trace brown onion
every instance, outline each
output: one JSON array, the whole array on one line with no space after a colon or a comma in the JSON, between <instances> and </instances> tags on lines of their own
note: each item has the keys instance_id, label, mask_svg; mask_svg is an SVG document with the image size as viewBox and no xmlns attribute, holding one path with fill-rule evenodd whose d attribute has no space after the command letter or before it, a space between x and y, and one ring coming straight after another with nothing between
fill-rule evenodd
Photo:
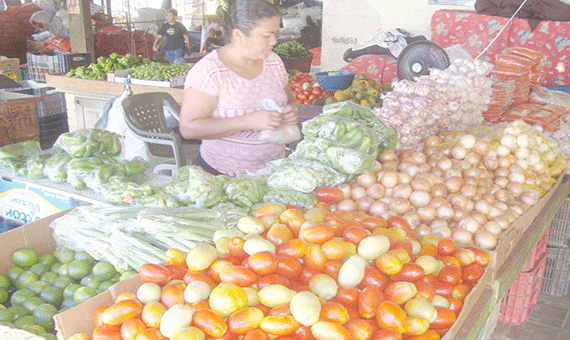
<instances>
[{"instance_id":1,"label":"brown onion","mask_svg":"<svg viewBox=\"0 0 570 340\"><path fill-rule=\"evenodd\" d=\"M463 179L462 179L458 177L450 177L452 178L447 178L443 183L450 194L454 194L458 192L463 184Z\"/></svg>"},{"instance_id":2,"label":"brown onion","mask_svg":"<svg viewBox=\"0 0 570 340\"><path fill-rule=\"evenodd\" d=\"M509 181L507 177L496 177L494 181L494 185L495 183L499 188L504 189L505 189L510 182Z\"/></svg>"},{"instance_id":3,"label":"brown onion","mask_svg":"<svg viewBox=\"0 0 570 340\"><path fill-rule=\"evenodd\" d=\"M355 186L357 187L352 188L350 196L355 201L361 198L362 197L366 196L366 190L365 188L360 186Z\"/></svg>"},{"instance_id":4,"label":"brown onion","mask_svg":"<svg viewBox=\"0 0 570 340\"><path fill-rule=\"evenodd\" d=\"M455 207L454 210L455 215L454 216L451 221L458 222L469 215L469 213L466 209L458 207Z\"/></svg>"},{"instance_id":5,"label":"brown onion","mask_svg":"<svg viewBox=\"0 0 570 340\"><path fill-rule=\"evenodd\" d=\"M508 184L506 188L509 193L515 198L521 196L523 193L525 189L523 184L514 182L512 182Z\"/></svg>"},{"instance_id":6,"label":"brown onion","mask_svg":"<svg viewBox=\"0 0 570 340\"><path fill-rule=\"evenodd\" d=\"M369 172L364 172L356 177L356 182L361 186L365 188L369 188L372 184L377 183L377 179L375 173Z\"/></svg>"},{"instance_id":7,"label":"brown onion","mask_svg":"<svg viewBox=\"0 0 570 340\"><path fill-rule=\"evenodd\" d=\"M392 197L399 197L403 198L408 199L413 190L410 184L399 184L393 189L392 193Z\"/></svg>"},{"instance_id":8,"label":"brown onion","mask_svg":"<svg viewBox=\"0 0 570 340\"><path fill-rule=\"evenodd\" d=\"M444 171L450 170L453 165L452 161L448 158L444 157L445 158L439 158L441 159L437 160L436 165L438 168Z\"/></svg>"},{"instance_id":9,"label":"brown onion","mask_svg":"<svg viewBox=\"0 0 570 340\"><path fill-rule=\"evenodd\" d=\"M432 235L440 236L446 238L448 238L452 236L452 229L446 226L439 226L437 227L432 227Z\"/></svg>"},{"instance_id":10,"label":"brown onion","mask_svg":"<svg viewBox=\"0 0 570 340\"><path fill-rule=\"evenodd\" d=\"M425 205L420 207L416 210L421 219L423 223L429 223L434 220L437 216L437 210L433 207L429 205Z\"/></svg>"},{"instance_id":11,"label":"brown onion","mask_svg":"<svg viewBox=\"0 0 570 340\"><path fill-rule=\"evenodd\" d=\"M356 201L357 209L357 210L361 211L366 212L368 213L371 206L375 201L376 200L371 197L367 196L363 196Z\"/></svg>"},{"instance_id":12,"label":"brown onion","mask_svg":"<svg viewBox=\"0 0 570 340\"><path fill-rule=\"evenodd\" d=\"M449 196L449 201L454 208L456 207L465 209L468 203L468 199L464 196L460 194L453 194Z\"/></svg>"},{"instance_id":13,"label":"brown onion","mask_svg":"<svg viewBox=\"0 0 570 340\"><path fill-rule=\"evenodd\" d=\"M416 191L412 191L409 197L409 200L412 205L416 207L421 207L427 205L430 201L431 197L429 193L427 191L417 190Z\"/></svg>"},{"instance_id":14,"label":"brown onion","mask_svg":"<svg viewBox=\"0 0 570 340\"><path fill-rule=\"evenodd\" d=\"M411 210L411 205L409 201L407 199L396 197L391 200L390 205L391 210L393 210L396 214L401 215L405 214L406 213Z\"/></svg>"},{"instance_id":15,"label":"brown onion","mask_svg":"<svg viewBox=\"0 0 570 340\"><path fill-rule=\"evenodd\" d=\"M373 203L372 203L369 209L369 214L378 216L381 215L389 210L389 204L380 200L377 200Z\"/></svg>"},{"instance_id":16,"label":"brown onion","mask_svg":"<svg viewBox=\"0 0 570 340\"><path fill-rule=\"evenodd\" d=\"M337 186L338 190L339 188L342 192L343 190L344 197L350 197L351 193L351 189L352 189L350 185L346 183L342 183Z\"/></svg>"},{"instance_id":17,"label":"brown onion","mask_svg":"<svg viewBox=\"0 0 570 340\"><path fill-rule=\"evenodd\" d=\"M435 219L430 223L430 227L433 229L440 227L447 227L449 226L449 222L446 219L438 218L436 219Z\"/></svg>"},{"instance_id":18,"label":"brown onion","mask_svg":"<svg viewBox=\"0 0 570 340\"><path fill-rule=\"evenodd\" d=\"M439 168L435 167L432 167L431 172L433 174L436 176L440 177L440 178L444 176L444 171Z\"/></svg>"},{"instance_id":19,"label":"brown onion","mask_svg":"<svg viewBox=\"0 0 570 340\"><path fill-rule=\"evenodd\" d=\"M482 230L477 233L476 233L474 237L475 243L478 246L486 250L491 250L495 248L497 244L497 236L486 230Z\"/></svg>"},{"instance_id":20,"label":"brown onion","mask_svg":"<svg viewBox=\"0 0 570 340\"><path fill-rule=\"evenodd\" d=\"M448 193L448 191L444 184L440 183L435 183L431 188L430 193L432 197L447 197Z\"/></svg>"},{"instance_id":21,"label":"brown onion","mask_svg":"<svg viewBox=\"0 0 570 340\"><path fill-rule=\"evenodd\" d=\"M438 136L431 136L424 139L424 146L427 148L434 148L440 146L440 145L442 142L441 138Z\"/></svg>"},{"instance_id":22,"label":"brown onion","mask_svg":"<svg viewBox=\"0 0 570 340\"><path fill-rule=\"evenodd\" d=\"M488 170L493 170L497 169L499 163L499 159L495 157L492 157L488 156L483 159L483 163L484 167Z\"/></svg>"},{"instance_id":23,"label":"brown onion","mask_svg":"<svg viewBox=\"0 0 570 340\"><path fill-rule=\"evenodd\" d=\"M345 199L343 200L337 204L337 209L343 211L355 211L357 208L356 202L352 199Z\"/></svg>"},{"instance_id":24,"label":"brown onion","mask_svg":"<svg viewBox=\"0 0 570 340\"><path fill-rule=\"evenodd\" d=\"M510 176L510 170L509 172L508 167L499 167L494 171L495 177L503 177L508 178L509 174Z\"/></svg>"},{"instance_id":25,"label":"brown onion","mask_svg":"<svg viewBox=\"0 0 570 340\"><path fill-rule=\"evenodd\" d=\"M497 222L493 220L494 221L489 221L484 224L483 226L484 230L486 230L494 234L494 235L498 235L502 232L502 228L500 226Z\"/></svg>"},{"instance_id":26,"label":"brown onion","mask_svg":"<svg viewBox=\"0 0 570 340\"><path fill-rule=\"evenodd\" d=\"M411 188L416 191L425 191L427 192L431 190L432 185L430 181L425 178L419 177L417 177L411 180L410 184Z\"/></svg>"},{"instance_id":27,"label":"brown onion","mask_svg":"<svg viewBox=\"0 0 570 340\"><path fill-rule=\"evenodd\" d=\"M484 200L478 200L477 202L476 200L474 207L475 211L477 211L483 213L484 215L488 214L491 208L491 204L488 201Z\"/></svg>"},{"instance_id":28,"label":"brown onion","mask_svg":"<svg viewBox=\"0 0 570 340\"><path fill-rule=\"evenodd\" d=\"M383 196L384 198L385 190L384 186L379 183L376 182L366 189L366 195L376 200L382 198Z\"/></svg>"},{"instance_id":29,"label":"brown onion","mask_svg":"<svg viewBox=\"0 0 570 340\"><path fill-rule=\"evenodd\" d=\"M413 229L421 224L421 219L418 213L414 211L409 211L411 212L408 212L402 216L408 223L411 227Z\"/></svg>"},{"instance_id":30,"label":"brown onion","mask_svg":"<svg viewBox=\"0 0 570 340\"><path fill-rule=\"evenodd\" d=\"M457 225L457 228L468 230L469 232L474 233L479 229L480 225L478 221L474 218L470 216L468 216L459 221Z\"/></svg>"},{"instance_id":31,"label":"brown onion","mask_svg":"<svg viewBox=\"0 0 570 340\"><path fill-rule=\"evenodd\" d=\"M480 139L476 141L474 146L473 149L477 154L481 155L485 155L490 149L490 142L486 140Z\"/></svg>"},{"instance_id":32,"label":"brown onion","mask_svg":"<svg viewBox=\"0 0 570 340\"><path fill-rule=\"evenodd\" d=\"M480 225L481 225L485 224L488 220L486 216L486 215L479 211L475 211L475 210L470 212L470 217L472 217L476 219L479 224Z\"/></svg>"},{"instance_id":33,"label":"brown onion","mask_svg":"<svg viewBox=\"0 0 570 340\"><path fill-rule=\"evenodd\" d=\"M404 172L398 172L398 182L401 184L408 184L411 182L412 178L408 173Z\"/></svg>"},{"instance_id":34,"label":"brown onion","mask_svg":"<svg viewBox=\"0 0 570 340\"><path fill-rule=\"evenodd\" d=\"M404 148L406 149L402 149L398 154L399 159L403 159L407 157L411 157L411 155L416 151L410 148Z\"/></svg>"},{"instance_id":35,"label":"brown onion","mask_svg":"<svg viewBox=\"0 0 570 340\"><path fill-rule=\"evenodd\" d=\"M388 161L382 162L382 169L385 171L396 171L398 166L398 162L394 160L392 160Z\"/></svg>"},{"instance_id":36,"label":"brown onion","mask_svg":"<svg viewBox=\"0 0 570 340\"><path fill-rule=\"evenodd\" d=\"M479 179L483 176L482 175L481 171L479 168L471 167L469 168L464 170L463 172L463 176L464 178L469 177L473 177Z\"/></svg>"},{"instance_id":37,"label":"brown onion","mask_svg":"<svg viewBox=\"0 0 570 340\"><path fill-rule=\"evenodd\" d=\"M468 184L464 184L460 189L459 194L460 194L470 199L474 198L477 194L477 187L473 185Z\"/></svg>"},{"instance_id":38,"label":"brown onion","mask_svg":"<svg viewBox=\"0 0 570 340\"><path fill-rule=\"evenodd\" d=\"M418 163L419 172L422 173L429 173L431 170L431 168L429 164L425 163L420 163L419 165Z\"/></svg>"},{"instance_id":39,"label":"brown onion","mask_svg":"<svg viewBox=\"0 0 570 340\"><path fill-rule=\"evenodd\" d=\"M380 154L378 158L382 163L388 161L394 161L398 159L396 154L394 151L388 150L383 150Z\"/></svg>"},{"instance_id":40,"label":"brown onion","mask_svg":"<svg viewBox=\"0 0 570 340\"><path fill-rule=\"evenodd\" d=\"M464 159L468 163L472 166L476 166L480 164L481 160L481 155L478 155L480 154L474 152L470 152L469 154L468 152Z\"/></svg>"},{"instance_id":41,"label":"brown onion","mask_svg":"<svg viewBox=\"0 0 570 340\"><path fill-rule=\"evenodd\" d=\"M488 203L493 204L496 202L496 198L495 198L494 194L489 193L482 196L482 199L486 200Z\"/></svg>"},{"instance_id":42,"label":"brown onion","mask_svg":"<svg viewBox=\"0 0 570 340\"><path fill-rule=\"evenodd\" d=\"M437 217L438 217L445 220L450 220L455 216L455 212L454 209L449 206L441 206L437 208Z\"/></svg>"},{"instance_id":43,"label":"brown onion","mask_svg":"<svg viewBox=\"0 0 570 340\"><path fill-rule=\"evenodd\" d=\"M394 188L398 183L398 176L396 172L392 171L385 171L379 179L379 182L386 188Z\"/></svg>"},{"instance_id":44,"label":"brown onion","mask_svg":"<svg viewBox=\"0 0 570 340\"><path fill-rule=\"evenodd\" d=\"M472 233L466 230L462 229L454 229L451 236L453 240L457 243L461 245L467 245L472 243L473 237Z\"/></svg>"},{"instance_id":45,"label":"brown onion","mask_svg":"<svg viewBox=\"0 0 570 340\"><path fill-rule=\"evenodd\" d=\"M431 206L437 209L441 206L446 206L451 207L451 206L450 202L446 199L441 197L433 197L430 203Z\"/></svg>"},{"instance_id":46,"label":"brown onion","mask_svg":"<svg viewBox=\"0 0 570 340\"><path fill-rule=\"evenodd\" d=\"M423 237L429 235L431 235L432 229L428 226L426 224L422 224L420 225L414 229L414 232L418 234L418 236Z\"/></svg>"}]
</instances>

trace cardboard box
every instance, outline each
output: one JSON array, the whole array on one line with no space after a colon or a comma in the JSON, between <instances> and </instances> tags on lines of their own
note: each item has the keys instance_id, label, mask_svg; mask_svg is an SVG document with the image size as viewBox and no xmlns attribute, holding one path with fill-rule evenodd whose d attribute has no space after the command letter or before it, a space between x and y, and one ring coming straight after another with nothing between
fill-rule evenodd
<instances>
[{"instance_id":1,"label":"cardboard box","mask_svg":"<svg viewBox=\"0 0 570 340\"><path fill-rule=\"evenodd\" d=\"M104 305L112 305L115 298L120 294L124 292L132 292L136 293L137 289L145 282L137 275L128 279L119 282L110 287L108 291L102 293L76 306L54 316L56 335L58 340L66 340L72 335L78 333L84 333L90 337L93 329L93 315L97 308Z\"/></svg>"},{"instance_id":2,"label":"cardboard box","mask_svg":"<svg viewBox=\"0 0 570 340\"><path fill-rule=\"evenodd\" d=\"M3 244L0 248L0 273L6 273L13 265L10 259L13 252L21 248L31 248L37 251L40 255L52 253L56 248L56 244L52 236L52 229L48 226L53 220L67 213L67 211L63 211L52 215L38 221L28 224L22 226L7 232L0 234L0 244ZM21 340L44 340L44 338L22 330L14 329L0 325L0 339Z\"/></svg>"},{"instance_id":3,"label":"cardboard box","mask_svg":"<svg viewBox=\"0 0 570 340\"><path fill-rule=\"evenodd\" d=\"M8 220L19 222L24 224L36 221L45 218L61 211L65 210L81 205L100 203L97 199L82 196L61 190L30 182L7 175L3 170L0 174L0 216ZM39 180L44 182L49 180Z\"/></svg>"},{"instance_id":4,"label":"cardboard box","mask_svg":"<svg viewBox=\"0 0 570 340\"><path fill-rule=\"evenodd\" d=\"M20 62L18 58L8 58L4 56L0 56L0 73L17 73L20 67Z\"/></svg>"},{"instance_id":5,"label":"cardboard box","mask_svg":"<svg viewBox=\"0 0 570 340\"><path fill-rule=\"evenodd\" d=\"M162 81L144 80L140 79L130 78L131 84L151 86L164 87L178 87L183 86L185 77L183 76L172 77L169 81ZM124 83L127 78L129 70L119 70L114 73L113 82Z\"/></svg>"},{"instance_id":6,"label":"cardboard box","mask_svg":"<svg viewBox=\"0 0 570 340\"><path fill-rule=\"evenodd\" d=\"M37 102L39 98L35 96L4 91L0 91L0 146L16 143L22 141L39 138L39 127L37 117Z\"/></svg>"}]
</instances>

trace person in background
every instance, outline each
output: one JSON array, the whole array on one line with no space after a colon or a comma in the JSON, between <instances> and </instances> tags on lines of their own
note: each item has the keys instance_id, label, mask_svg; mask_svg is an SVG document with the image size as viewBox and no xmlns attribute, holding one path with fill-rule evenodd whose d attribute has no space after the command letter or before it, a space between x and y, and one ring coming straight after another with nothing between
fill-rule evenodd
<instances>
[{"instance_id":1,"label":"person in background","mask_svg":"<svg viewBox=\"0 0 570 340\"><path fill-rule=\"evenodd\" d=\"M208 37L205 42L205 48L208 53L213 51L215 47L221 45L221 43L216 37L216 31L214 28L210 28L208 32Z\"/></svg>"},{"instance_id":2,"label":"person in background","mask_svg":"<svg viewBox=\"0 0 570 340\"><path fill-rule=\"evenodd\" d=\"M160 41L166 36L165 55L165 59L171 64L184 62L184 58L185 50L190 50L190 41L186 27L180 23L176 21L177 13L178 12L174 9L167 10L166 18L167 22L160 28L153 44L153 49L156 53L158 49Z\"/></svg>"},{"instance_id":3,"label":"person in background","mask_svg":"<svg viewBox=\"0 0 570 340\"><path fill-rule=\"evenodd\" d=\"M202 139L196 163L210 173L234 176L240 173L252 172L265 168L266 163L286 156L285 145L257 141L260 130L276 130L282 125L298 123L298 106L289 88L287 73L280 57L272 50L276 43L281 19L278 8L264 0L234 0L229 3L223 19L223 27L226 44L208 54L192 67L186 77L180 117L180 132L185 139ZM263 99L271 99L282 108L282 113L264 109Z\"/></svg>"}]
</instances>

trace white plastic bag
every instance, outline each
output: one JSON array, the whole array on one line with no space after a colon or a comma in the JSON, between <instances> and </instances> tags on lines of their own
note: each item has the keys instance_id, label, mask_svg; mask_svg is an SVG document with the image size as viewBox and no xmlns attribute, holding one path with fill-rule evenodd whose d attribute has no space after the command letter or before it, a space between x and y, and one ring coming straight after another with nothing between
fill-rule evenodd
<instances>
[{"instance_id":1,"label":"white plastic bag","mask_svg":"<svg viewBox=\"0 0 570 340\"><path fill-rule=\"evenodd\" d=\"M288 144L297 141L302 138L301 132L298 125L281 125L278 130L262 130L258 136L258 140L261 141L278 144ZM277 105L273 100L269 99L263 99L264 110L282 112L282 108Z\"/></svg>"}]
</instances>

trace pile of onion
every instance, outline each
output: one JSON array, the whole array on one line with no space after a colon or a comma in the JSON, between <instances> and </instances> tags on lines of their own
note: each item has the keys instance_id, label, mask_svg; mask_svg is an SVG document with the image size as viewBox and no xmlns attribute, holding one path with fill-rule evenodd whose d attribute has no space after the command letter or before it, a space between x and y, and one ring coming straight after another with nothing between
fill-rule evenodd
<instances>
[{"instance_id":1,"label":"pile of onion","mask_svg":"<svg viewBox=\"0 0 570 340\"><path fill-rule=\"evenodd\" d=\"M542 194L552 189L553 179L560 173L550 173L548 165L558 152L551 146L527 124L520 120L507 125L497 141L487 137L480 138L463 132L448 133L438 136L432 136L425 139L423 152L405 149L398 152L384 151L380 154L376 171L359 174L352 183L337 186L343 191L345 199L336 205L336 209L349 211L357 210L387 218L395 215L404 217L419 236L434 235L451 238L456 242L463 245L474 244L489 251L495 248L501 233L509 228L513 222L539 200Z\"/></svg>"}]
</instances>

